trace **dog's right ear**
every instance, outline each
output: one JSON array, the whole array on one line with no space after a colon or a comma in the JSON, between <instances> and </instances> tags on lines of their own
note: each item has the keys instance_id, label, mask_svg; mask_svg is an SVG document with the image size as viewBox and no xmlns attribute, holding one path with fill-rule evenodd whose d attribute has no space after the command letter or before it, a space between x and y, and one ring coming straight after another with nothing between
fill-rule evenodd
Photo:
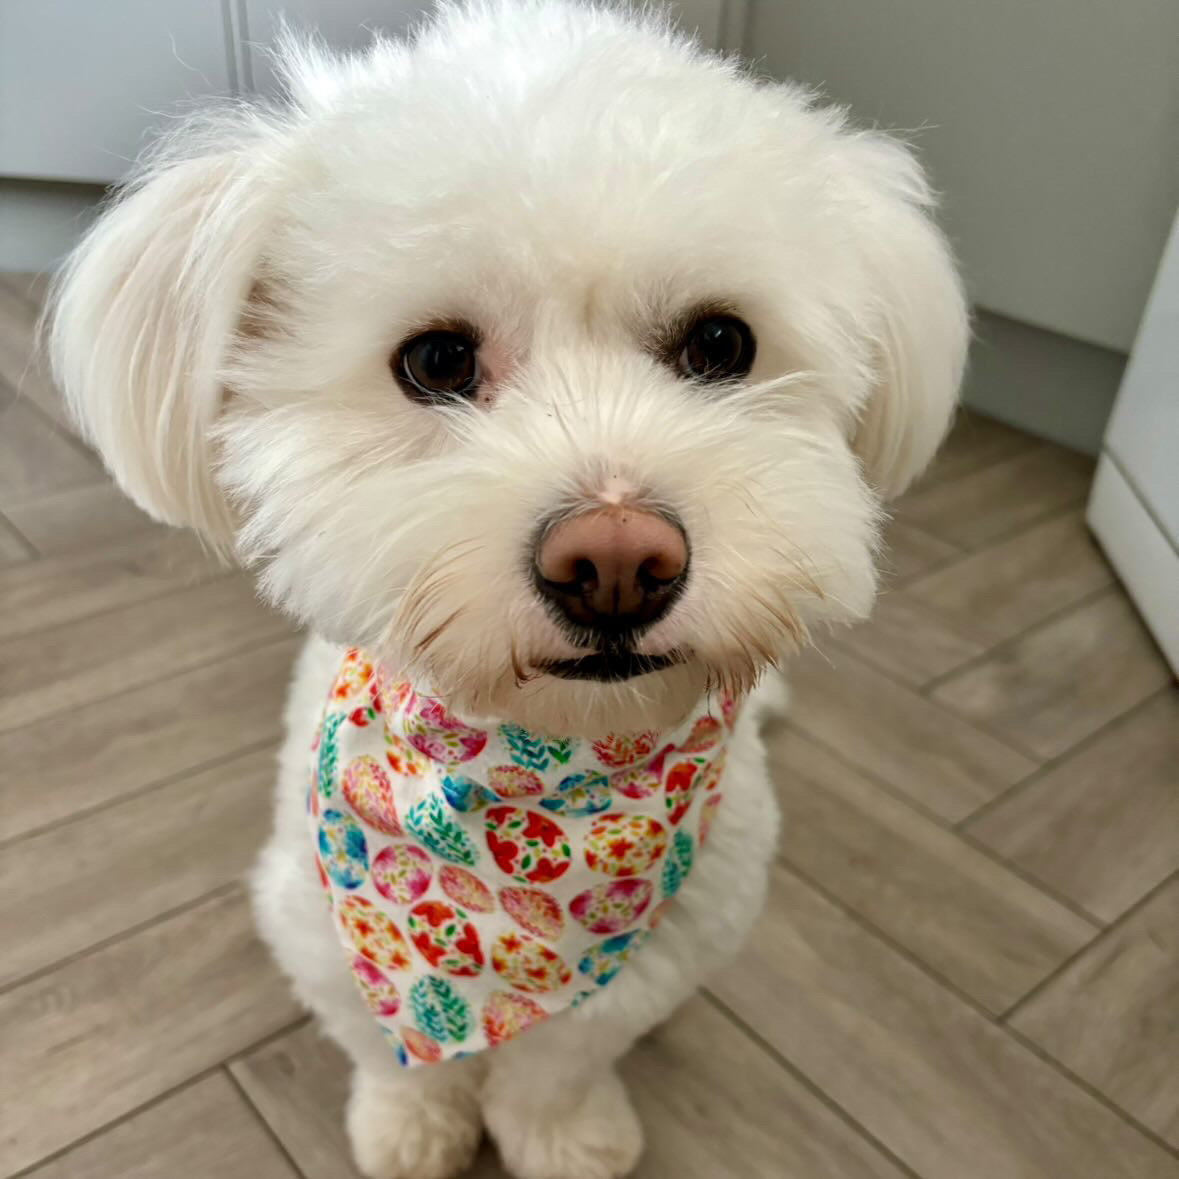
<instances>
[{"instance_id":1,"label":"dog's right ear","mask_svg":"<svg viewBox=\"0 0 1179 1179\"><path fill-rule=\"evenodd\" d=\"M208 152L149 164L140 178L114 200L86 236L57 278L51 302L49 340L54 374L76 421L128 495L159 520L193 527L221 552L229 552L234 535L230 511L214 480L210 432L224 401L220 375L248 300L275 203L274 183L266 176L268 153L230 135Z\"/></svg>"}]
</instances>

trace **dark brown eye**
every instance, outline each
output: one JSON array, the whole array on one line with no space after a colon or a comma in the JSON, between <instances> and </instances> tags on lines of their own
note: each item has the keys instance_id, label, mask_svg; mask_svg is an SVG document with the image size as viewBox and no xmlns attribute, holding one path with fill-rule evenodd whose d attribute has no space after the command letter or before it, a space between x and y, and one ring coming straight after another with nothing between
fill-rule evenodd
<instances>
[{"instance_id":1,"label":"dark brown eye","mask_svg":"<svg viewBox=\"0 0 1179 1179\"><path fill-rule=\"evenodd\" d=\"M756 351L756 345L750 327L742 320L732 315L714 314L699 318L689 327L682 340L675 361L677 367L684 376L697 380L710 382L736 379L746 376L751 369Z\"/></svg>"},{"instance_id":2,"label":"dark brown eye","mask_svg":"<svg viewBox=\"0 0 1179 1179\"><path fill-rule=\"evenodd\" d=\"M407 340L393 357L392 364L393 373L404 391L413 400L425 403L435 403L441 400L472 397L478 391L482 376L478 358L478 342L470 333L448 330L429 330Z\"/></svg>"}]
</instances>

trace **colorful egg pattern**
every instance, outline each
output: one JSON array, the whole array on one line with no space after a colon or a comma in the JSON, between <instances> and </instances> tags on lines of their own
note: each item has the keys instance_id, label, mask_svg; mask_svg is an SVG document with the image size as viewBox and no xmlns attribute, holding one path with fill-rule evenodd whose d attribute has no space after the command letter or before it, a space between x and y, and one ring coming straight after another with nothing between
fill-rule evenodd
<instances>
[{"instance_id":1,"label":"colorful egg pattern","mask_svg":"<svg viewBox=\"0 0 1179 1179\"><path fill-rule=\"evenodd\" d=\"M483 951L475 928L464 911L442 901L424 899L412 907L407 918L407 927L412 943L432 967L457 977L475 977L482 971L484 963Z\"/></svg>"},{"instance_id":2,"label":"colorful egg pattern","mask_svg":"<svg viewBox=\"0 0 1179 1179\"><path fill-rule=\"evenodd\" d=\"M360 650L352 649L347 652L331 689L331 697L337 701L349 701L365 692L374 675L374 666Z\"/></svg>"},{"instance_id":3,"label":"colorful egg pattern","mask_svg":"<svg viewBox=\"0 0 1179 1179\"><path fill-rule=\"evenodd\" d=\"M723 749L715 758L704 767L698 789L705 792L714 790L719 783L723 773L726 757Z\"/></svg>"},{"instance_id":4,"label":"colorful egg pattern","mask_svg":"<svg viewBox=\"0 0 1179 1179\"><path fill-rule=\"evenodd\" d=\"M667 832L658 821L643 815L628 815L621 813L609 813L596 820L585 839L585 861L590 868L601 873L617 876L635 876L649 869L664 853L667 843Z\"/></svg>"},{"instance_id":5,"label":"colorful egg pattern","mask_svg":"<svg viewBox=\"0 0 1179 1179\"><path fill-rule=\"evenodd\" d=\"M384 665L379 665L373 681L372 688L375 703L385 717L387 722L398 723L398 716L413 693L411 685L405 680L391 674Z\"/></svg>"},{"instance_id":6,"label":"colorful egg pattern","mask_svg":"<svg viewBox=\"0 0 1179 1179\"><path fill-rule=\"evenodd\" d=\"M499 800L506 800L538 795L544 793L544 783L536 773L517 765L498 765L487 770L488 786L492 794Z\"/></svg>"},{"instance_id":7,"label":"colorful egg pattern","mask_svg":"<svg viewBox=\"0 0 1179 1179\"><path fill-rule=\"evenodd\" d=\"M726 692L721 694L720 701L722 717L728 730L732 730L735 726L739 709L738 699L730 693Z\"/></svg>"},{"instance_id":8,"label":"colorful egg pattern","mask_svg":"<svg viewBox=\"0 0 1179 1179\"><path fill-rule=\"evenodd\" d=\"M662 881L664 898L674 897L679 891L684 881L691 870L694 858L694 849L692 837L682 830L675 833L670 850L663 864Z\"/></svg>"},{"instance_id":9,"label":"colorful egg pattern","mask_svg":"<svg viewBox=\"0 0 1179 1179\"><path fill-rule=\"evenodd\" d=\"M488 807L485 818L487 844L499 868L522 883L549 883L558 879L568 870L571 862L572 850L566 834L556 822L537 812L504 805Z\"/></svg>"},{"instance_id":10,"label":"colorful egg pattern","mask_svg":"<svg viewBox=\"0 0 1179 1179\"><path fill-rule=\"evenodd\" d=\"M554 940L562 934L564 918L559 904L552 895L537 889L512 886L501 888L499 895L500 902L505 912L526 931L540 938Z\"/></svg>"},{"instance_id":11,"label":"colorful egg pattern","mask_svg":"<svg viewBox=\"0 0 1179 1179\"><path fill-rule=\"evenodd\" d=\"M709 838L719 805L723 796L719 793L712 793L705 799L701 808L698 837L701 847L705 844Z\"/></svg>"},{"instance_id":12,"label":"colorful egg pattern","mask_svg":"<svg viewBox=\"0 0 1179 1179\"><path fill-rule=\"evenodd\" d=\"M420 752L435 761L447 764L461 763L476 757L487 743L488 735L486 731L467 726L455 718L437 701L424 699L415 695L407 701L403 724L410 744Z\"/></svg>"},{"instance_id":13,"label":"colorful egg pattern","mask_svg":"<svg viewBox=\"0 0 1179 1179\"><path fill-rule=\"evenodd\" d=\"M400 930L386 914L365 897L349 896L343 899L337 910L337 918L347 939L357 952L380 968L397 971L410 969L412 961L409 946Z\"/></svg>"},{"instance_id":14,"label":"colorful egg pattern","mask_svg":"<svg viewBox=\"0 0 1179 1179\"><path fill-rule=\"evenodd\" d=\"M590 949L581 959L578 966L579 972L598 985L603 986L613 979L629 957L633 954L648 934L645 930L636 930L606 939Z\"/></svg>"},{"instance_id":15,"label":"colorful egg pattern","mask_svg":"<svg viewBox=\"0 0 1179 1179\"><path fill-rule=\"evenodd\" d=\"M687 740L678 745L678 750L683 753L701 753L709 751L716 747L723 738L723 728L721 722L714 717L705 715L696 721Z\"/></svg>"},{"instance_id":16,"label":"colorful egg pattern","mask_svg":"<svg viewBox=\"0 0 1179 1179\"><path fill-rule=\"evenodd\" d=\"M548 1013L535 1001L524 995L498 990L489 996L483 1008L482 1019L483 1028L489 1044L493 1046L512 1038L528 1027L545 1019Z\"/></svg>"},{"instance_id":17,"label":"colorful egg pattern","mask_svg":"<svg viewBox=\"0 0 1179 1179\"><path fill-rule=\"evenodd\" d=\"M612 794L609 780L602 774L595 771L586 771L567 776L559 783L556 795L541 799L540 806L557 813L579 818L608 810L612 803Z\"/></svg>"},{"instance_id":18,"label":"colorful egg pattern","mask_svg":"<svg viewBox=\"0 0 1179 1179\"><path fill-rule=\"evenodd\" d=\"M432 877L432 865L429 855L422 849L407 843L397 843L384 848L373 860L371 870L374 886L381 895L392 902L404 905L412 903L427 891Z\"/></svg>"},{"instance_id":19,"label":"colorful egg pattern","mask_svg":"<svg viewBox=\"0 0 1179 1179\"><path fill-rule=\"evenodd\" d=\"M671 766L666 775L665 792L665 803L668 820L673 826L678 824L691 806L693 795L692 793L701 769L700 765L693 761L680 761Z\"/></svg>"},{"instance_id":20,"label":"colorful egg pattern","mask_svg":"<svg viewBox=\"0 0 1179 1179\"><path fill-rule=\"evenodd\" d=\"M406 777L419 777L423 775L428 764L427 760L407 742L400 737L386 729L384 735L386 747L386 760L390 769L394 774Z\"/></svg>"},{"instance_id":21,"label":"colorful egg pattern","mask_svg":"<svg viewBox=\"0 0 1179 1179\"><path fill-rule=\"evenodd\" d=\"M524 935L506 932L498 938L492 950L492 964L496 972L508 983L520 991L542 993L558 989L570 981L572 973L556 952L542 943Z\"/></svg>"},{"instance_id":22,"label":"colorful egg pattern","mask_svg":"<svg viewBox=\"0 0 1179 1179\"><path fill-rule=\"evenodd\" d=\"M466 813L478 811L489 802L489 792L480 782L461 774L443 775L441 782L441 788L448 804L457 811Z\"/></svg>"},{"instance_id":23,"label":"colorful egg pattern","mask_svg":"<svg viewBox=\"0 0 1179 1179\"><path fill-rule=\"evenodd\" d=\"M444 893L461 907L481 914L492 913L495 908L495 902L491 891L486 884L471 872L450 864L445 864L438 869L438 881Z\"/></svg>"},{"instance_id":24,"label":"colorful egg pattern","mask_svg":"<svg viewBox=\"0 0 1179 1179\"><path fill-rule=\"evenodd\" d=\"M430 794L413 805L406 816L406 825L418 841L441 858L472 867L478 860L478 852L462 825L456 820L444 801L436 795Z\"/></svg>"},{"instance_id":25,"label":"colorful egg pattern","mask_svg":"<svg viewBox=\"0 0 1179 1179\"><path fill-rule=\"evenodd\" d=\"M344 795L354 812L370 826L387 835L400 836L404 834L398 818L392 786L388 775L375 758L366 755L354 759L348 765L344 773L343 788Z\"/></svg>"},{"instance_id":26,"label":"colorful egg pattern","mask_svg":"<svg viewBox=\"0 0 1179 1179\"><path fill-rule=\"evenodd\" d=\"M702 710L671 732L620 732L594 743L551 737L508 724L480 727L467 724L359 651L350 652L337 676L317 733L307 814L316 842L316 866L357 986L403 1064L414 1064L468 1056L596 994L637 950L680 893L718 812L726 726L736 718L735 708Z\"/></svg>"},{"instance_id":27,"label":"colorful egg pattern","mask_svg":"<svg viewBox=\"0 0 1179 1179\"><path fill-rule=\"evenodd\" d=\"M540 771L567 764L578 746L577 738L549 738L529 731L518 725L506 723L499 726L498 735L507 746L515 763L528 769Z\"/></svg>"},{"instance_id":28,"label":"colorful egg pattern","mask_svg":"<svg viewBox=\"0 0 1179 1179\"><path fill-rule=\"evenodd\" d=\"M649 905L653 894L653 886L649 880L642 878L625 878L596 886L577 895L570 903L570 912L579 923L593 934L617 934L633 924L645 911Z\"/></svg>"},{"instance_id":29,"label":"colorful egg pattern","mask_svg":"<svg viewBox=\"0 0 1179 1179\"><path fill-rule=\"evenodd\" d=\"M401 1007L400 995L394 983L383 974L381 970L365 958L358 955L352 959L351 967L353 975L366 1002L375 1015L379 1017L390 1017L396 1015Z\"/></svg>"},{"instance_id":30,"label":"colorful egg pattern","mask_svg":"<svg viewBox=\"0 0 1179 1179\"><path fill-rule=\"evenodd\" d=\"M615 772L610 776L610 784L612 791L632 799L639 800L649 797L660 789L662 784L661 772L663 764L652 761Z\"/></svg>"},{"instance_id":31,"label":"colorful egg pattern","mask_svg":"<svg viewBox=\"0 0 1179 1179\"><path fill-rule=\"evenodd\" d=\"M406 1048L412 1056L425 1063L434 1063L441 1059L442 1053L441 1045L430 1037L411 1027L406 1027L402 1029L403 1040Z\"/></svg>"},{"instance_id":32,"label":"colorful egg pattern","mask_svg":"<svg viewBox=\"0 0 1179 1179\"><path fill-rule=\"evenodd\" d=\"M459 1043L471 1033L473 1020L470 1005L453 984L444 979L428 976L417 981L410 991L409 1000L417 1025L422 1032L437 1044Z\"/></svg>"},{"instance_id":33,"label":"colorful egg pattern","mask_svg":"<svg viewBox=\"0 0 1179 1179\"><path fill-rule=\"evenodd\" d=\"M320 821L318 836L318 845L320 862L330 878L343 889L356 889L363 883L367 875L368 863L367 843L363 830L353 817L333 809L324 812Z\"/></svg>"},{"instance_id":34,"label":"colorful egg pattern","mask_svg":"<svg viewBox=\"0 0 1179 1179\"><path fill-rule=\"evenodd\" d=\"M659 735L652 731L642 731L635 733L612 734L601 740L593 743L594 752L603 764L612 768L623 768L634 764L647 757L654 751Z\"/></svg>"},{"instance_id":35,"label":"colorful egg pattern","mask_svg":"<svg viewBox=\"0 0 1179 1179\"><path fill-rule=\"evenodd\" d=\"M337 787L336 776L338 765L339 741L339 731L345 720L344 715L339 713L326 716L319 732L316 765L316 780L319 793L326 799L332 797Z\"/></svg>"}]
</instances>

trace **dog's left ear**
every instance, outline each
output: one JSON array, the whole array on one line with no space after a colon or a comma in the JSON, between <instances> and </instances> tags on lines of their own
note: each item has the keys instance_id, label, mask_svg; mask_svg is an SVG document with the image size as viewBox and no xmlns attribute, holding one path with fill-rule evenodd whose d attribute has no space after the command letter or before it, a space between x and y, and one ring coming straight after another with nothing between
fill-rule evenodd
<instances>
[{"instance_id":1,"label":"dog's left ear","mask_svg":"<svg viewBox=\"0 0 1179 1179\"><path fill-rule=\"evenodd\" d=\"M856 214L857 243L869 298L866 316L872 344L872 387L855 429L854 444L869 482L885 500L898 496L924 470L942 440L951 419L965 365L970 330L964 294L948 243L931 218L934 199L920 166L907 146L886 135L867 131L846 137L844 144Z\"/></svg>"}]
</instances>

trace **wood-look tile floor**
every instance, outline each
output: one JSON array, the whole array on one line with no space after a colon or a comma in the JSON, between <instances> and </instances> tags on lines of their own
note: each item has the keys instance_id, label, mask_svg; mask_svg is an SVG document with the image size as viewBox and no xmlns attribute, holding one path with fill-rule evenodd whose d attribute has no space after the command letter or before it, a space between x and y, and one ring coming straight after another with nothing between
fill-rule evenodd
<instances>
[{"instance_id":1,"label":"wood-look tile floor","mask_svg":"<svg viewBox=\"0 0 1179 1179\"><path fill-rule=\"evenodd\" d=\"M742 959L630 1056L624 1068L648 1130L645 1179L1107 1179L1179 1179L1179 692L1082 521L1090 462L995 423L965 413L927 478L899 504L889 535L889 582L873 621L797 661L792 716L769 734L786 826L765 915ZM42 282L9 274L0 284L0 1179L347 1179L353 1175L342 1136L343 1060L297 1007L252 931L242 877L266 831L280 704L298 636L256 601L245 578L213 565L190 538L147 521L113 489L93 455L73 437L30 345ZM482 1179L503 1174L488 1148L474 1171Z\"/></svg>"}]
</instances>

